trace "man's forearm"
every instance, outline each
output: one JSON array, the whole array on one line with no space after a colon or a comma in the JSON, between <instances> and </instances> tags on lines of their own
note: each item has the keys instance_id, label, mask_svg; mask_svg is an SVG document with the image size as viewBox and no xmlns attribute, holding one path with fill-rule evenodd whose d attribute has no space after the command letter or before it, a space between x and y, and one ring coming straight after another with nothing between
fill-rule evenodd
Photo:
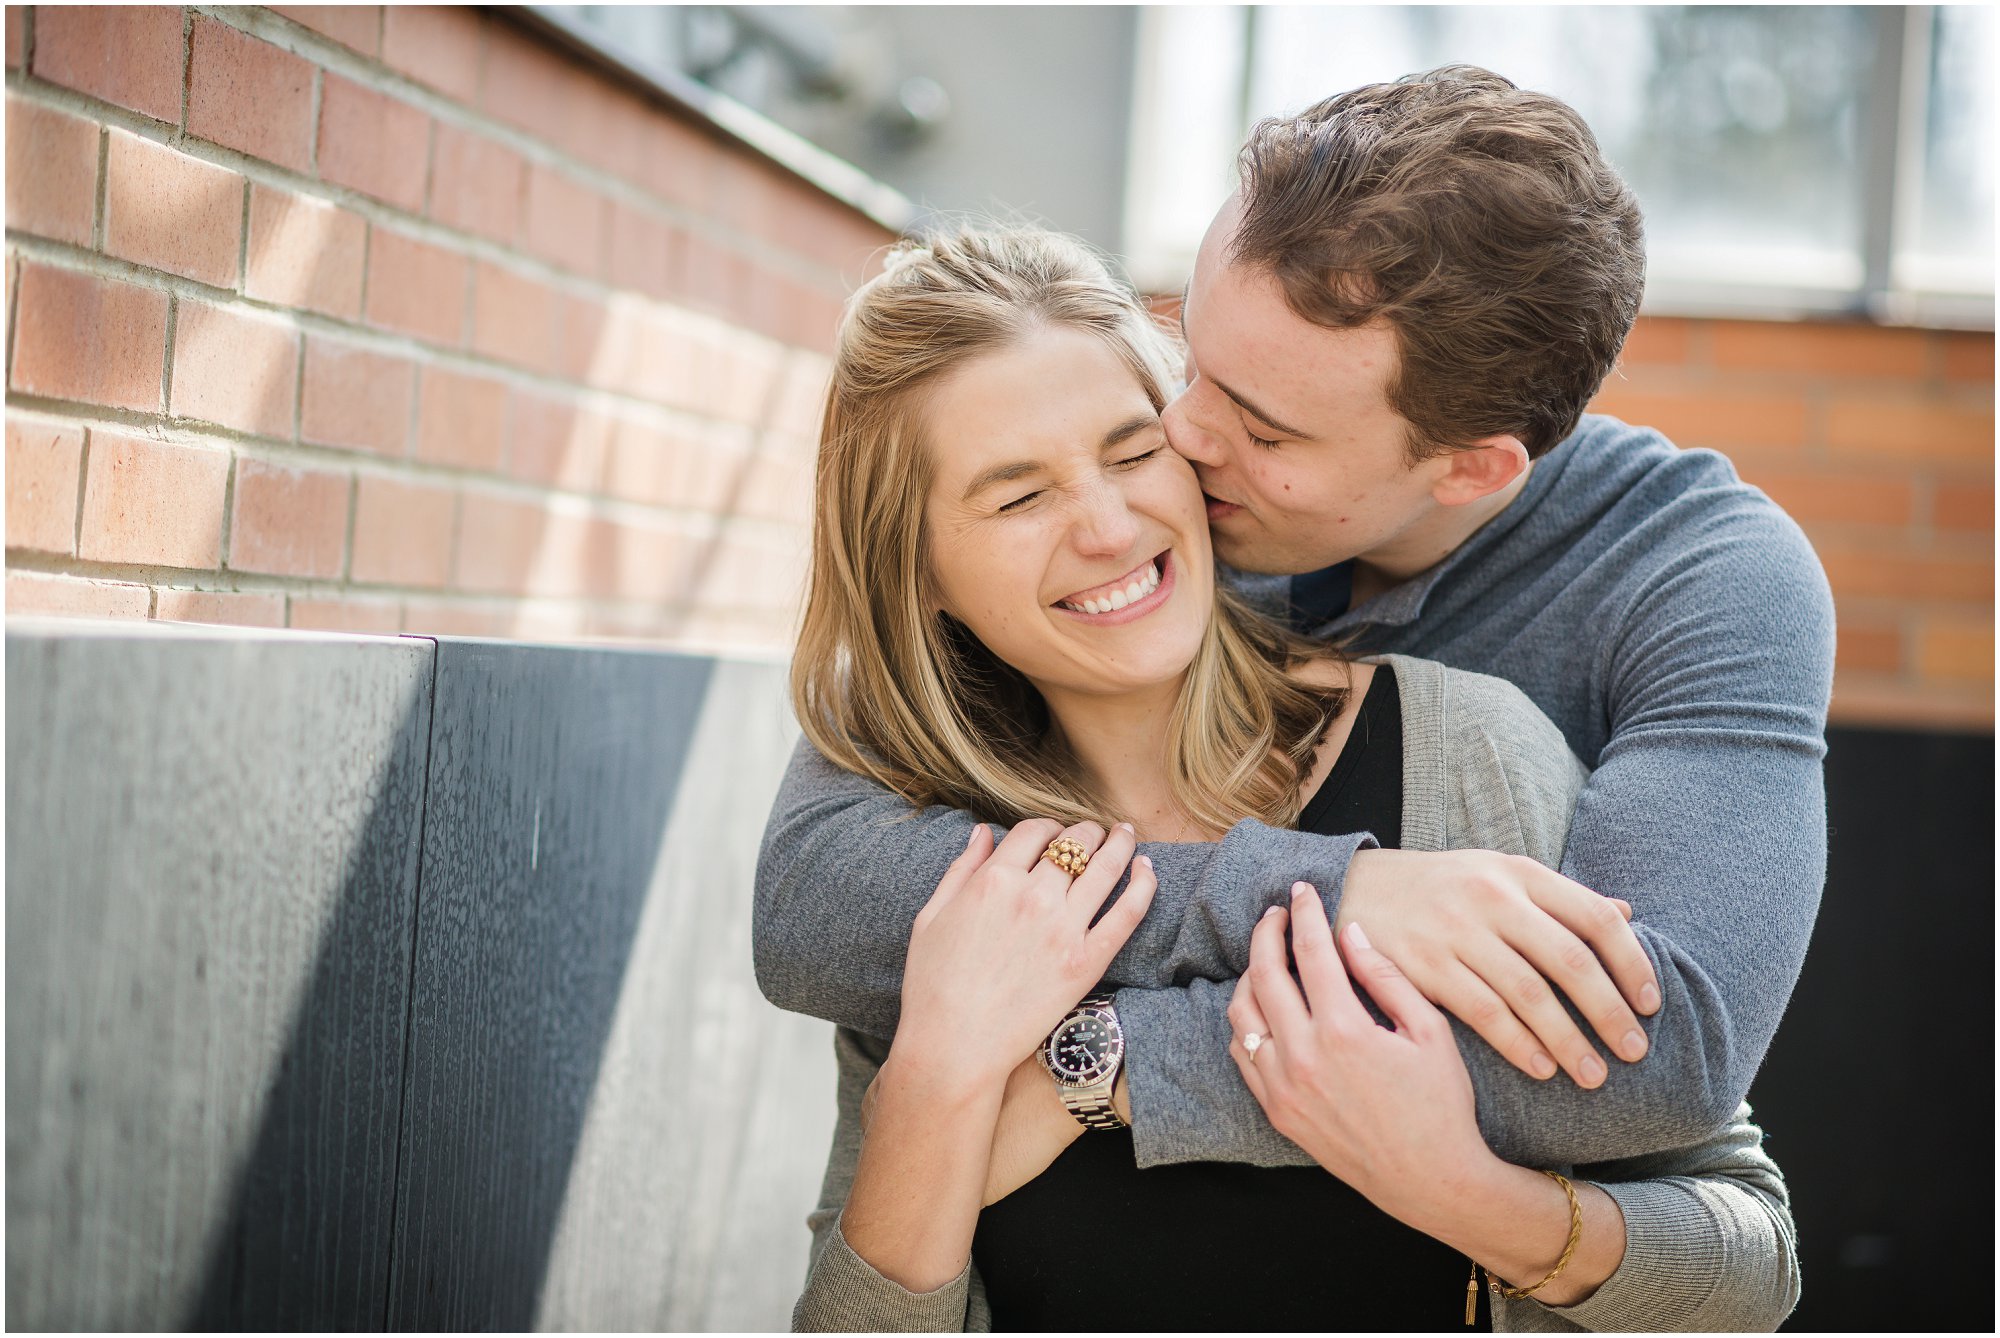
<instances>
[{"instance_id":1,"label":"man's forearm","mask_svg":"<svg viewBox=\"0 0 2000 1338\"><path fill-rule=\"evenodd\" d=\"M753 950L759 984L774 1004L885 1038L894 1034L910 926L954 858L963 851L974 818L939 806L915 812L900 797L834 766L801 741L775 800L758 864L753 923ZM1246 820L1218 843L1143 844L1160 880L1152 907L1106 973L1109 986L1163 986L1237 976L1246 966L1250 932L1265 906L1282 902L1295 878L1314 882L1335 912L1347 863L1356 848L1375 843L1366 835L1331 837L1279 830Z\"/></svg>"}]
</instances>

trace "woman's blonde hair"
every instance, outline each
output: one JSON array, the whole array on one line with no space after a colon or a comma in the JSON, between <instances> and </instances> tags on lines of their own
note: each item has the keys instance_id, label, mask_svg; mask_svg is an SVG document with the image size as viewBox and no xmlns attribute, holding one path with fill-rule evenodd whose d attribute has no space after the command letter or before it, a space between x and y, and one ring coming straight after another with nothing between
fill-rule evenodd
<instances>
[{"instance_id":1,"label":"woman's blonde hair","mask_svg":"<svg viewBox=\"0 0 2000 1338\"><path fill-rule=\"evenodd\" d=\"M923 518L934 471L924 433L927 393L944 375L982 354L1030 339L1047 326L1075 329L1100 338L1129 368L1157 411L1177 379L1178 350L1137 299L1083 243L1064 235L1027 228L992 228L900 243L883 272L853 295L843 318L819 446L811 575L791 681L794 709L808 738L832 762L886 786L918 805L943 803L1008 825L1036 815L1070 822L1117 820L1072 754L1028 679L993 656L959 621L938 610ZM1219 833L1245 817L1294 826L1317 739L1345 700L1345 690L1301 683L1286 667L1328 652L1266 620L1218 587L1217 606L1189 670L1170 725L1170 788L1188 818Z\"/></svg>"}]
</instances>

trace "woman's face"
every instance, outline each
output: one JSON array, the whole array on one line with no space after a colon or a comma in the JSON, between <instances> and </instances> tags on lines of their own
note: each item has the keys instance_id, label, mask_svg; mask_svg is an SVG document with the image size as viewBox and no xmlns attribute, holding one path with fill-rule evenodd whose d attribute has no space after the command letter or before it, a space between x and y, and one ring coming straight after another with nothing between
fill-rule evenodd
<instances>
[{"instance_id":1,"label":"woman's face","mask_svg":"<svg viewBox=\"0 0 2000 1338\"><path fill-rule=\"evenodd\" d=\"M962 621L995 656L1025 674L1043 693L1114 694L1175 681L1191 663L1213 611L1213 570L1202 496L1191 466L1168 448L1158 415L1132 372L1103 340L1057 325L965 364L937 383L925 414L936 469L926 508L930 558L944 609Z\"/></svg>"}]
</instances>

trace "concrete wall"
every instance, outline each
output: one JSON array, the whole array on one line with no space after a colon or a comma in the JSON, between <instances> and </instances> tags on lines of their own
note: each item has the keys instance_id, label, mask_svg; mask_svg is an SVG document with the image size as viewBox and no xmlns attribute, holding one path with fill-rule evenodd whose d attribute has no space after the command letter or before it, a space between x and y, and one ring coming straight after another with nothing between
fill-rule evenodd
<instances>
[{"instance_id":1,"label":"concrete wall","mask_svg":"<svg viewBox=\"0 0 2000 1338\"><path fill-rule=\"evenodd\" d=\"M763 817L793 740L779 665L641 651L14 619L7 657L7 1325L27 1329L783 1329L805 1270L806 1228L832 1125L830 1028L771 1008L755 987L749 948L750 884Z\"/></svg>"}]
</instances>

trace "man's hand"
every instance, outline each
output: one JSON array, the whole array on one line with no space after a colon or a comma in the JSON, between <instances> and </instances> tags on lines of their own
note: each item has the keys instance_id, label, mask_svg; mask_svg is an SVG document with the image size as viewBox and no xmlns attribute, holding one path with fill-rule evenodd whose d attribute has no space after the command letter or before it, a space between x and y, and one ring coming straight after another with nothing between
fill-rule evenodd
<instances>
[{"instance_id":1,"label":"man's hand","mask_svg":"<svg viewBox=\"0 0 2000 1338\"><path fill-rule=\"evenodd\" d=\"M1595 1088L1606 1079L1605 1065L1557 999L1552 984L1566 994L1615 1054L1630 1062L1642 1058L1648 1046L1633 1010L1651 1015L1661 1000L1651 965L1629 925L1630 905L1604 897L1526 857L1482 851L1415 852L1384 849L1359 851L1350 863L1335 932L1356 921L1364 922L1376 949L1393 961L1424 996L1465 1022L1515 1067L1538 1078L1553 1077L1558 1062L1582 1088Z\"/></svg>"},{"instance_id":2,"label":"man's hand","mask_svg":"<svg viewBox=\"0 0 2000 1338\"><path fill-rule=\"evenodd\" d=\"M1054 1080L1037 1055L1032 1054L1011 1071L993 1141L983 1205L993 1204L1040 1175L1085 1130L1061 1102Z\"/></svg>"}]
</instances>

